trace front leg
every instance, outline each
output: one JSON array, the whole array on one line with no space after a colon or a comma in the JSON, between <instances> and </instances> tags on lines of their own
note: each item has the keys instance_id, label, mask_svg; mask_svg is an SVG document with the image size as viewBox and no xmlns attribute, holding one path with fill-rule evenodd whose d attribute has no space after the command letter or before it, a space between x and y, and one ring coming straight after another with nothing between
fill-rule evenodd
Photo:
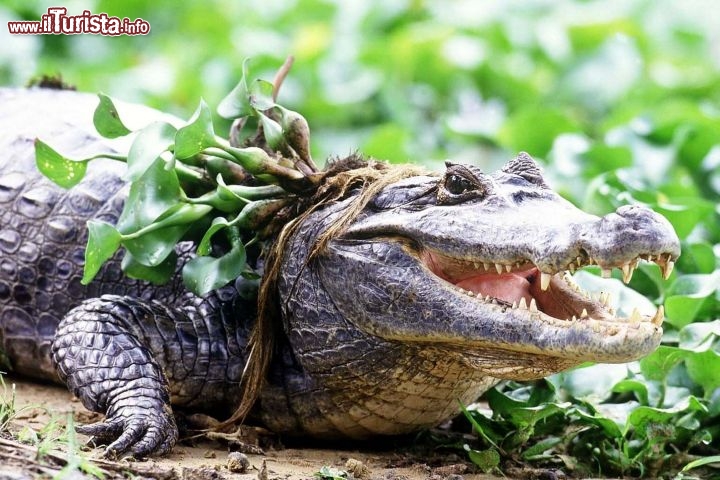
<instances>
[{"instance_id":1,"label":"front leg","mask_svg":"<svg viewBox=\"0 0 720 480\"><path fill-rule=\"evenodd\" d=\"M77 428L79 432L110 442L105 455L117 455L128 451L138 457L169 452L177 440L178 433L170 403L171 397L176 404L204 407L227 401L226 395L234 394L240 378L231 378L241 371L243 360L233 329L217 329L218 317L225 317L217 311L209 308L206 301L199 299L191 307L171 308L154 301L148 302L136 298L105 295L101 298L88 300L68 313L59 326L52 347L53 361L60 377L88 409L107 414L103 422ZM224 384L227 390L218 393Z\"/></svg>"}]
</instances>

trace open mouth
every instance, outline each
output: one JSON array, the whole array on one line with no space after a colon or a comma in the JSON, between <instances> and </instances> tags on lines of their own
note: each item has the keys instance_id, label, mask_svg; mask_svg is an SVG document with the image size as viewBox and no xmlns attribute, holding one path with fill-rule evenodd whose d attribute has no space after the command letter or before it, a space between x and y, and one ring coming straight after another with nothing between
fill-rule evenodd
<instances>
[{"instance_id":1,"label":"open mouth","mask_svg":"<svg viewBox=\"0 0 720 480\"><path fill-rule=\"evenodd\" d=\"M598 265L597 261L590 257L578 257L567 265L567 270L549 273L543 272L529 260L518 261L511 264L479 260L472 261L455 259L427 249L422 255L422 259L427 268L440 278L453 286L455 290L480 302L549 316L556 320L573 321L588 319L635 324L648 321L659 327L664 320L664 308L660 306L653 317L641 315L636 308L628 317L617 317L608 292L589 293L580 288L573 280L571 274L577 269L589 265ZM600 265L603 277L609 277L612 268L621 268L624 282L628 283L641 260L658 264L667 280L675 264L670 253L657 254L645 254L616 265Z\"/></svg>"}]
</instances>

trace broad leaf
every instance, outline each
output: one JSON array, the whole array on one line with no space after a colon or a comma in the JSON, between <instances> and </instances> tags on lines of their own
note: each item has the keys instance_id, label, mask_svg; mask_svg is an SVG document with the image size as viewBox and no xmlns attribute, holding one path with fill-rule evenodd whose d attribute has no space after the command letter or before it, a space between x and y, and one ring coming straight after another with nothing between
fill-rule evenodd
<instances>
[{"instance_id":1,"label":"broad leaf","mask_svg":"<svg viewBox=\"0 0 720 480\"><path fill-rule=\"evenodd\" d=\"M85 284L89 284L97 274L104 263L112 257L119 247L122 236L113 226L105 222L92 220L87 223L88 231L88 239L85 251L85 261L83 277L80 283Z\"/></svg>"},{"instance_id":2,"label":"broad leaf","mask_svg":"<svg viewBox=\"0 0 720 480\"><path fill-rule=\"evenodd\" d=\"M150 267L158 265L166 259L174 250L176 245L190 228L212 210L210 205L182 203L174 205L156 219L152 224L138 232L133 233L136 238L124 240L123 244L132 254L136 261Z\"/></svg>"},{"instance_id":3,"label":"broad leaf","mask_svg":"<svg viewBox=\"0 0 720 480\"><path fill-rule=\"evenodd\" d=\"M115 138L127 135L132 132L122 123L117 110L113 102L107 95L100 93L98 96L100 101L94 113L93 120L94 125L99 134L106 138Z\"/></svg>"},{"instance_id":4,"label":"broad leaf","mask_svg":"<svg viewBox=\"0 0 720 480\"><path fill-rule=\"evenodd\" d=\"M279 123L265 115L259 112L259 117L263 130L263 135L270 147L274 150L279 150L285 142L283 135L282 129Z\"/></svg>"},{"instance_id":5,"label":"broad leaf","mask_svg":"<svg viewBox=\"0 0 720 480\"><path fill-rule=\"evenodd\" d=\"M177 269L177 256L173 250L162 262L157 265L151 267L138 262L129 251L126 251L121 264L122 270L128 277L147 281L157 285L162 285L171 280Z\"/></svg>"},{"instance_id":6,"label":"broad leaf","mask_svg":"<svg viewBox=\"0 0 720 480\"><path fill-rule=\"evenodd\" d=\"M256 79L250 84L249 91L249 103L256 111L265 111L275 106L275 102L273 99L273 83L260 79Z\"/></svg>"},{"instance_id":7,"label":"broad leaf","mask_svg":"<svg viewBox=\"0 0 720 480\"><path fill-rule=\"evenodd\" d=\"M44 175L58 185L64 188L70 188L76 185L84 178L87 168L87 164L88 160L71 160L61 155L45 143L37 138L34 143L35 147L36 163L38 170Z\"/></svg>"},{"instance_id":8,"label":"broad leaf","mask_svg":"<svg viewBox=\"0 0 720 480\"><path fill-rule=\"evenodd\" d=\"M253 110L249 100L249 91L247 86L248 70L248 66L249 58L243 62L242 69L242 76L239 82L227 96L223 98L217 108L217 113L224 118L229 119L233 119L248 116L252 114Z\"/></svg>"},{"instance_id":9,"label":"broad leaf","mask_svg":"<svg viewBox=\"0 0 720 480\"><path fill-rule=\"evenodd\" d=\"M181 159L189 158L199 153L206 148L219 146L215 136L212 120L212 115L208 106L203 99L199 105L188 124L178 130L175 136L175 148L174 153L176 158Z\"/></svg>"},{"instance_id":10,"label":"broad leaf","mask_svg":"<svg viewBox=\"0 0 720 480\"><path fill-rule=\"evenodd\" d=\"M200 296L204 295L215 289L219 288L231 281L239 277L245 268L246 264L246 255L245 248L239 241L228 253L219 258L204 256L199 256L194 258L184 266L182 274L185 286L191 291Z\"/></svg>"},{"instance_id":11,"label":"broad leaf","mask_svg":"<svg viewBox=\"0 0 720 480\"><path fill-rule=\"evenodd\" d=\"M165 122L153 122L139 131L132 144L128 153L128 168L125 177L128 181L134 181L144 174L145 172L161 154L169 149L172 145L177 129L171 125Z\"/></svg>"}]
</instances>

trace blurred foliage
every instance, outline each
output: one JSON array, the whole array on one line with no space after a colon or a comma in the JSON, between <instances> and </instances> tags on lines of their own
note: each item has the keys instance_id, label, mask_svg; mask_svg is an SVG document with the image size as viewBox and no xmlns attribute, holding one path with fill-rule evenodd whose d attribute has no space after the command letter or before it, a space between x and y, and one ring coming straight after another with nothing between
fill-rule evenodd
<instances>
[{"instance_id":1,"label":"blurred foliage","mask_svg":"<svg viewBox=\"0 0 720 480\"><path fill-rule=\"evenodd\" d=\"M250 56L258 76L269 79L289 53L297 60L280 96L283 104L304 114L312 128L315 159L356 150L395 162L417 161L438 168L445 158L474 163L490 171L523 149L543 162L554 187L571 201L592 213L605 214L626 203L643 203L666 215L683 241L683 253L670 280L663 281L656 266L643 263L629 286L646 297L647 308L664 303L667 315L663 347L639 363L609 368L605 366L566 372L532 388L507 383L488 395L492 412L469 412L484 430L483 448L517 449L522 461L559 465L582 472L670 477L692 458L720 454L720 34L710 0L552 1L393 0L356 2L308 0L188 1L70 0L64 3L72 14L84 10L151 22L150 36L107 38L88 35L23 37L0 34L0 84L23 85L33 75L58 73L81 90L107 92L118 98L143 103L187 117L201 96L214 107L241 77L242 59ZM0 8L0 20L37 20L53 2L6 0ZM634 297L615 276L618 308ZM579 281L596 282L597 277L581 271ZM481 458L480 451L469 448L470 458ZM216 132L227 131L228 125L217 122ZM675 478L693 478L691 469Z\"/></svg>"}]
</instances>

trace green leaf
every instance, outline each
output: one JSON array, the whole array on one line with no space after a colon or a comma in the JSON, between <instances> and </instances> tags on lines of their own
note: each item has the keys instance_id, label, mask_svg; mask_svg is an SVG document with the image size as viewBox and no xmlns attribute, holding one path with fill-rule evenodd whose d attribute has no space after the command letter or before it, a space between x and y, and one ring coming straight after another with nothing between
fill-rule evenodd
<instances>
[{"instance_id":1,"label":"green leaf","mask_svg":"<svg viewBox=\"0 0 720 480\"><path fill-rule=\"evenodd\" d=\"M253 114L253 110L249 100L249 93L247 85L249 59L245 59L242 66L242 76L239 82L227 96L223 98L217 108L217 111L220 116L227 119L233 119L248 116Z\"/></svg>"},{"instance_id":2,"label":"green leaf","mask_svg":"<svg viewBox=\"0 0 720 480\"><path fill-rule=\"evenodd\" d=\"M175 157L182 160L193 156L199 153L204 149L210 147L221 147L216 139L212 119L212 115L208 106L202 99L198 107L187 124L178 130L175 136L175 147L174 151Z\"/></svg>"},{"instance_id":3,"label":"green leaf","mask_svg":"<svg viewBox=\"0 0 720 480\"><path fill-rule=\"evenodd\" d=\"M575 408L571 411L573 415L578 417L579 421L582 423L599 427L605 434L607 436L611 438L621 438L623 435L617 422L597 412L589 413L580 408Z\"/></svg>"},{"instance_id":4,"label":"green leaf","mask_svg":"<svg viewBox=\"0 0 720 480\"><path fill-rule=\"evenodd\" d=\"M274 150L279 150L285 142L282 129L279 123L260 112L258 114L263 130L263 134L269 146Z\"/></svg>"},{"instance_id":5,"label":"green leaf","mask_svg":"<svg viewBox=\"0 0 720 480\"><path fill-rule=\"evenodd\" d=\"M223 217L217 217L213 219L210 227L207 230L197 248L197 255L206 256L210 254L212 243L211 245L211 240L214 235L221 230L227 228L231 224Z\"/></svg>"},{"instance_id":6,"label":"green leaf","mask_svg":"<svg viewBox=\"0 0 720 480\"><path fill-rule=\"evenodd\" d=\"M113 256L119 247L122 236L113 226L105 222L91 220L87 222L88 232L88 239L85 251L85 261L83 277L81 283L85 285L89 284L97 274L104 263Z\"/></svg>"},{"instance_id":7,"label":"green leaf","mask_svg":"<svg viewBox=\"0 0 720 480\"><path fill-rule=\"evenodd\" d=\"M521 457L526 460L530 461L544 459L548 458L545 452L552 449L564 440L560 437L551 436L543 439L522 452Z\"/></svg>"},{"instance_id":8,"label":"green leaf","mask_svg":"<svg viewBox=\"0 0 720 480\"><path fill-rule=\"evenodd\" d=\"M710 274L716 269L716 259L712 245L706 242L696 242L682 245L682 254L678 259L675 266L681 271L688 272Z\"/></svg>"},{"instance_id":9,"label":"green leaf","mask_svg":"<svg viewBox=\"0 0 720 480\"><path fill-rule=\"evenodd\" d=\"M640 366L642 374L646 379L664 382L670 371L687 356L686 352L676 347L661 345L652 353L640 360Z\"/></svg>"},{"instance_id":10,"label":"green leaf","mask_svg":"<svg viewBox=\"0 0 720 480\"><path fill-rule=\"evenodd\" d=\"M720 375L717 373L720 372L720 354L712 350L708 350L700 353L692 353L687 356L685 360L687 371L690 378L697 384L701 386L706 394L710 395L716 388L720 387Z\"/></svg>"},{"instance_id":11,"label":"green leaf","mask_svg":"<svg viewBox=\"0 0 720 480\"><path fill-rule=\"evenodd\" d=\"M158 121L150 124L139 131L132 144L128 153L128 168L125 177L128 181L135 181L144 173L161 154L169 149L172 145L177 129L173 126L165 122Z\"/></svg>"},{"instance_id":12,"label":"green leaf","mask_svg":"<svg viewBox=\"0 0 720 480\"><path fill-rule=\"evenodd\" d=\"M166 214L179 204L181 191L179 181L175 170L165 170L163 160L158 157L139 179L131 183L130 191L117 225L117 230L126 235L136 235L140 231L158 220L161 215ZM137 261L152 266L159 264L174 250L176 241L187 231L189 225L181 225L167 228L162 231L154 231L140 237L126 240L122 243L132 254Z\"/></svg>"},{"instance_id":13,"label":"green leaf","mask_svg":"<svg viewBox=\"0 0 720 480\"><path fill-rule=\"evenodd\" d=\"M583 177L588 178L593 178L600 174L620 168L628 167L632 165L632 153L628 147L620 146L610 146L603 144L594 144L585 152L580 156L584 161Z\"/></svg>"},{"instance_id":14,"label":"green leaf","mask_svg":"<svg viewBox=\"0 0 720 480\"><path fill-rule=\"evenodd\" d=\"M191 204L183 203L172 206L149 225L139 231L127 235L123 240L123 244L138 262L150 267L158 265L166 259L174 250L176 245L190 228L212 210L212 206L201 204Z\"/></svg>"},{"instance_id":15,"label":"green leaf","mask_svg":"<svg viewBox=\"0 0 720 480\"><path fill-rule=\"evenodd\" d=\"M641 405L649 405L649 398L647 385L641 381L630 379L626 379L617 383L613 388L613 392L620 393L630 392L634 393Z\"/></svg>"},{"instance_id":16,"label":"green leaf","mask_svg":"<svg viewBox=\"0 0 720 480\"><path fill-rule=\"evenodd\" d=\"M464 445L465 450L466 450L471 461L480 468L483 472L487 473L498 467L500 463L500 456L497 450L493 448L490 448L486 450L477 450L471 449L468 445Z\"/></svg>"},{"instance_id":17,"label":"green leaf","mask_svg":"<svg viewBox=\"0 0 720 480\"><path fill-rule=\"evenodd\" d=\"M713 456L709 456L692 461L687 464L683 467L681 471L684 472L688 471L692 469L707 465L716 464L720 464L720 455L715 455Z\"/></svg>"},{"instance_id":18,"label":"green leaf","mask_svg":"<svg viewBox=\"0 0 720 480\"><path fill-rule=\"evenodd\" d=\"M94 125L99 134L106 138L115 138L127 135L131 132L122 122L115 106L111 99L105 94L99 93L98 96L100 101L94 113L93 120Z\"/></svg>"},{"instance_id":19,"label":"green leaf","mask_svg":"<svg viewBox=\"0 0 720 480\"><path fill-rule=\"evenodd\" d=\"M653 209L667 218L673 226L679 238L683 239L687 238L697 225L707 218L713 215L715 206L713 203L700 197L684 197L682 198L675 198L671 202L660 202L653 206Z\"/></svg>"},{"instance_id":20,"label":"green leaf","mask_svg":"<svg viewBox=\"0 0 720 480\"><path fill-rule=\"evenodd\" d=\"M699 411L703 412L707 410L694 396L690 396L683 399L673 407L667 408L657 408L645 406L639 406L630 413L626 427L626 432L631 426L637 430L641 437L646 437L648 425L652 423L660 424L670 422L677 414L689 411Z\"/></svg>"},{"instance_id":21,"label":"green leaf","mask_svg":"<svg viewBox=\"0 0 720 480\"><path fill-rule=\"evenodd\" d=\"M126 251L121 264L122 270L128 277L143 280L158 285L166 284L173 276L176 272L177 268L177 254L173 251L159 264L151 267L138 262L129 251Z\"/></svg>"},{"instance_id":22,"label":"green leaf","mask_svg":"<svg viewBox=\"0 0 720 480\"><path fill-rule=\"evenodd\" d=\"M694 274L681 276L673 283L667 294L668 296L665 301L665 308L668 322L679 329L695 321L707 304L715 301L712 297L720 287L720 269L710 274Z\"/></svg>"},{"instance_id":23,"label":"green leaf","mask_svg":"<svg viewBox=\"0 0 720 480\"><path fill-rule=\"evenodd\" d=\"M268 110L275 106L275 102L273 99L273 83L260 79L256 79L251 83L249 90L249 103L257 112Z\"/></svg>"},{"instance_id":24,"label":"green leaf","mask_svg":"<svg viewBox=\"0 0 720 480\"><path fill-rule=\"evenodd\" d=\"M78 184L84 178L87 168L88 160L71 160L61 155L45 143L38 139L35 139L35 146L36 164L39 171L55 183L60 186L68 189Z\"/></svg>"},{"instance_id":25,"label":"green leaf","mask_svg":"<svg viewBox=\"0 0 720 480\"><path fill-rule=\"evenodd\" d=\"M215 289L219 288L231 281L239 277L245 268L246 264L246 254L245 249L241 242L238 242L228 253L219 258L204 256L198 256L189 261L184 267L182 273L184 284L191 291L200 296L204 295Z\"/></svg>"},{"instance_id":26,"label":"green leaf","mask_svg":"<svg viewBox=\"0 0 720 480\"><path fill-rule=\"evenodd\" d=\"M716 341L720 336L720 320L716 320L711 322L694 323L686 326L679 333L679 348L686 351L690 351L698 353L707 351L713 348Z\"/></svg>"},{"instance_id":27,"label":"green leaf","mask_svg":"<svg viewBox=\"0 0 720 480\"><path fill-rule=\"evenodd\" d=\"M346 471L325 465L321 467L319 471L314 473L314 477L319 478L323 480L345 480L348 478L348 474Z\"/></svg>"},{"instance_id":28,"label":"green leaf","mask_svg":"<svg viewBox=\"0 0 720 480\"><path fill-rule=\"evenodd\" d=\"M469 411L466 406L460 403L460 408L464 416L470 423L478 435L494 448L499 449L497 443L503 439L504 433L497 432L495 428L497 424L477 411Z\"/></svg>"},{"instance_id":29,"label":"green leaf","mask_svg":"<svg viewBox=\"0 0 720 480\"><path fill-rule=\"evenodd\" d=\"M579 129L575 122L560 110L536 106L538 107L527 107L518 111L509 117L498 133L498 142L513 152L525 151L534 157L545 158L549 152L556 137L561 133L578 131Z\"/></svg>"},{"instance_id":30,"label":"green leaf","mask_svg":"<svg viewBox=\"0 0 720 480\"><path fill-rule=\"evenodd\" d=\"M180 202L181 189L175 170L166 170L162 159L156 159L140 178L132 182L128 196L122 213L117 224L117 229L124 234L129 234L149 225L161 215Z\"/></svg>"},{"instance_id":31,"label":"green leaf","mask_svg":"<svg viewBox=\"0 0 720 480\"><path fill-rule=\"evenodd\" d=\"M578 368L560 373L552 376L551 378L557 390L566 392L574 398L595 403L605 400L610 396L613 387L619 382L623 380L627 377L627 366L622 364L613 365L603 364L594 364L582 368Z\"/></svg>"}]
</instances>

